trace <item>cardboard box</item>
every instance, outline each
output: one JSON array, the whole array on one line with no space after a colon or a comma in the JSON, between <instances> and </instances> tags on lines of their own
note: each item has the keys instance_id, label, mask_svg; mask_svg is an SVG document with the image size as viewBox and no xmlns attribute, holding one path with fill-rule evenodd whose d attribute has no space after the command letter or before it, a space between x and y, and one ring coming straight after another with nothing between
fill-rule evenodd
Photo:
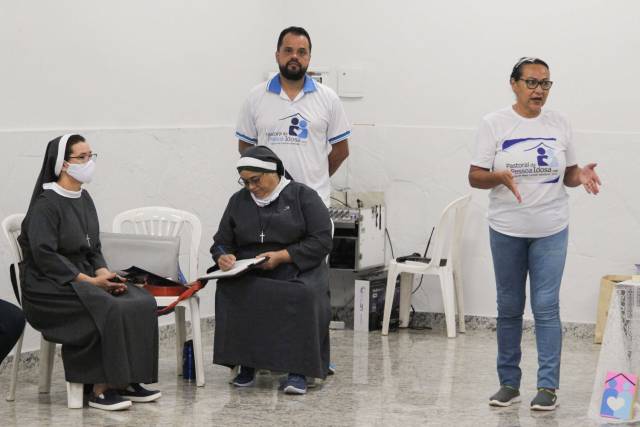
<instances>
[{"instance_id":1,"label":"cardboard box","mask_svg":"<svg viewBox=\"0 0 640 427\"><path fill-rule=\"evenodd\" d=\"M608 311L613 290L617 283L631 279L631 275L606 275L601 278L600 289L597 312L597 318L594 339L594 343L601 344L607 319Z\"/></svg>"}]
</instances>

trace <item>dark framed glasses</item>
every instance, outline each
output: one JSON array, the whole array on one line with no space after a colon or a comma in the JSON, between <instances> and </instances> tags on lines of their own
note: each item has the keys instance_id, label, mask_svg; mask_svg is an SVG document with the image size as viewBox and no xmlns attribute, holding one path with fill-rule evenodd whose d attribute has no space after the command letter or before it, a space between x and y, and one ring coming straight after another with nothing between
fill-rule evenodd
<instances>
[{"instance_id":1,"label":"dark framed glasses","mask_svg":"<svg viewBox=\"0 0 640 427\"><path fill-rule=\"evenodd\" d=\"M247 188L251 185L257 186L260 182L261 179L264 174L265 173L261 173L261 174L253 176L248 179L245 179L241 177L238 180L238 184L242 186Z\"/></svg>"},{"instance_id":2,"label":"dark framed glasses","mask_svg":"<svg viewBox=\"0 0 640 427\"><path fill-rule=\"evenodd\" d=\"M544 90L548 90L552 87L553 83L553 81L547 80L541 80L531 78L527 79L519 79L525 82L527 88L532 90L537 88L539 86Z\"/></svg>"}]
</instances>

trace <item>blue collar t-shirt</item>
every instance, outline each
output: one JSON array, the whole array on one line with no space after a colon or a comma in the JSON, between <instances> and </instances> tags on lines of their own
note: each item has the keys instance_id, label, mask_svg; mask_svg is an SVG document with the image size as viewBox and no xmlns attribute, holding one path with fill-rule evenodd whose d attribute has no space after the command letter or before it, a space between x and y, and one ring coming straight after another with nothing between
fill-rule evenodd
<instances>
[{"instance_id":1,"label":"blue collar t-shirt","mask_svg":"<svg viewBox=\"0 0 640 427\"><path fill-rule=\"evenodd\" d=\"M245 102L239 115L235 136L240 140L252 144L266 145L274 151L283 162L285 168L295 181L303 183L316 190L327 206L329 206L330 186L328 167L328 158L332 144L347 140L351 131L342 103L334 91L306 76L303 88L292 101L282 89L278 73L272 79L253 88Z\"/></svg>"}]
</instances>

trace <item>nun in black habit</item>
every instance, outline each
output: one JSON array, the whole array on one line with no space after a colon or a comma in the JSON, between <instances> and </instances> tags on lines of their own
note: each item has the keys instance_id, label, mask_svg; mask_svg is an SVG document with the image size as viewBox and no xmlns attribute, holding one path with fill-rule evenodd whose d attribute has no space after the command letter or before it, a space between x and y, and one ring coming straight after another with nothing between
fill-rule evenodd
<instances>
[{"instance_id":1,"label":"nun in black habit","mask_svg":"<svg viewBox=\"0 0 640 427\"><path fill-rule=\"evenodd\" d=\"M22 305L29 323L49 341L62 344L62 356L66 380L74 383L95 384L89 399L89 406L107 410L126 409L132 402L151 401L160 397L160 392L145 389L138 383L155 383L158 378L158 331L155 299L144 290L118 282L120 278L109 271L101 252L98 217L94 204L88 192L80 187L90 181L95 167L95 155L81 135L64 135L49 142L43 163L19 237L24 260L21 267Z\"/></svg>"},{"instance_id":2,"label":"nun in black habit","mask_svg":"<svg viewBox=\"0 0 640 427\"><path fill-rule=\"evenodd\" d=\"M232 196L223 215L210 252L221 270L231 269L235 260L267 255L270 259L259 268L237 277L218 280L215 300L216 312L214 343L214 363L229 366L242 366L233 383L237 386L251 386L255 380L255 368L289 373L283 390L290 394L304 394L307 388L307 377L325 379L329 365L330 344L328 328L331 314L326 257L332 248L331 224L327 208L314 190L303 184L287 179L281 160L268 147L256 146L246 150L237 164L240 177L239 182L244 188Z\"/></svg>"}]
</instances>

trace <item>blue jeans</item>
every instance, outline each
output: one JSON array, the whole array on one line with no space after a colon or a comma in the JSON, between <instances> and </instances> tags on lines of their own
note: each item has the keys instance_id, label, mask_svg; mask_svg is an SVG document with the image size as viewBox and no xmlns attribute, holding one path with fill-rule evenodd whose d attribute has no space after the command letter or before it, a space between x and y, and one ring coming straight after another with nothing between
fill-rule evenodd
<instances>
[{"instance_id":1,"label":"blue jeans","mask_svg":"<svg viewBox=\"0 0 640 427\"><path fill-rule=\"evenodd\" d=\"M559 383L560 364L562 341L562 327L559 314L559 291L565 263L568 239L568 228L550 236L539 238L523 238L504 235L490 228L490 242L496 279L498 316L497 321L497 335L498 347L497 368L500 384L509 386L519 389L522 374L520 369L523 316L526 298L526 278L529 273L530 285L531 307L534 316L538 361L537 387L558 389Z\"/></svg>"}]
</instances>

